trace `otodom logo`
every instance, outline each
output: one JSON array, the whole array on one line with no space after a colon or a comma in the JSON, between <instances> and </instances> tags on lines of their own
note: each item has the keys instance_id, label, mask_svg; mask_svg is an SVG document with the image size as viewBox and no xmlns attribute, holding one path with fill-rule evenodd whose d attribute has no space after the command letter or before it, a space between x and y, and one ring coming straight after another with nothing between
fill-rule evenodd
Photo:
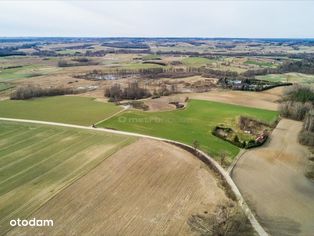
<instances>
[{"instance_id":1,"label":"otodom logo","mask_svg":"<svg viewBox=\"0 0 314 236\"><path fill-rule=\"evenodd\" d=\"M10 225L13 227L17 226L18 227L42 227L53 226L53 220L49 220L45 219L46 220L38 219L34 218L29 220L17 218L18 219L14 219L10 220Z\"/></svg>"}]
</instances>

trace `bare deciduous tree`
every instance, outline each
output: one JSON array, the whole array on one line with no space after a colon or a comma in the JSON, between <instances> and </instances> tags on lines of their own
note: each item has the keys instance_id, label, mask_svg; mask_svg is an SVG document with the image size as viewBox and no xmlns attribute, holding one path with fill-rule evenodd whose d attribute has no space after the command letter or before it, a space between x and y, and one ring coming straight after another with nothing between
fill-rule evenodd
<instances>
[{"instance_id":1,"label":"bare deciduous tree","mask_svg":"<svg viewBox=\"0 0 314 236\"><path fill-rule=\"evenodd\" d=\"M225 205L218 205L214 213L209 215L199 214L192 215L188 220L188 223L192 231L199 232L201 236L243 236L254 235L252 226L245 215L238 206L234 206L232 203Z\"/></svg>"}]
</instances>

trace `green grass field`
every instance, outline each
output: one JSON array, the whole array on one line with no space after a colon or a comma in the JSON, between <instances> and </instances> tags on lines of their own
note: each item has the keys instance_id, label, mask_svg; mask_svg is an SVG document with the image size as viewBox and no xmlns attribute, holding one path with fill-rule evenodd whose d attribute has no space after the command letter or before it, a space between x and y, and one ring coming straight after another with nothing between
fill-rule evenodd
<instances>
[{"instance_id":1,"label":"green grass field","mask_svg":"<svg viewBox=\"0 0 314 236\"><path fill-rule=\"evenodd\" d=\"M73 55L77 52L79 53L83 51L84 50L76 50L67 49L63 50L57 51L57 54L64 55L66 54Z\"/></svg>"},{"instance_id":2,"label":"green grass field","mask_svg":"<svg viewBox=\"0 0 314 236\"><path fill-rule=\"evenodd\" d=\"M10 88L13 88L14 86L8 83L4 83L0 82L0 92L6 90Z\"/></svg>"},{"instance_id":3,"label":"green grass field","mask_svg":"<svg viewBox=\"0 0 314 236\"><path fill-rule=\"evenodd\" d=\"M143 56L142 59L145 60L160 60L161 58L159 55L155 54L150 54Z\"/></svg>"},{"instance_id":4,"label":"green grass field","mask_svg":"<svg viewBox=\"0 0 314 236\"><path fill-rule=\"evenodd\" d=\"M314 75L310 75L299 73L288 73L284 74L272 74L260 76L256 76L257 79L265 80L273 82L283 82L300 83L304 83L308 84L310 83L314 83Z\"/></svg>"},{"instance_id":5,"label":"green grass field","mask_svg":"<svg viewBox=\"0 0 314 236\"><path fill-rule=\"evenodd\" d=\"M210 64L214 61L207 58L197 57L187 57L182 60L182 63L188 66L201 66L205 65Z\"/></svg>"},{"instance_id":6,"label":"green grass field","mask_svg":"<svg viewBox=\"0 0 314 236\"><path fill-rule=\"evenodd\" d=\"M4 69L0 71L0 82L13 81L19 79L29 78L42 75L46 75L54 72L60 69L58 68L45 66L37 65L27 65L18 68Z\"/></svg>"},{"instance_id":7,"label":"green grass field","mask_svg":"<svg viewBox=\"0 0 314 236\"><path fill-rule=\"evenodd\" d=\"M237 118L241 115L255 118L259 120L271 123L275 121L278 116L277 112L221 103L197 100L191 100L186 109L166 112L151 112L129 111L120 114L99 124L100 127L104 127L156 136L191 144L196 140L200 143L200 148L208 153L215 158L218 159L221 152L226 151L231 159L235 157L239 151L237 147L216 137L211 134L213 127L220 124L225 124L232 127L236 127Z\"/></svg>"},{"instance_id":8,"label":"green grass field","mask_svg":"<svg viewBox=\"0 0 314 236\"><path fill-rule=\"evenodd\" d=\"M244 64L251 65L256 65L262 67L275 67L275 65L273 63L265 61L252 60L248 60L244 62Z\"/></svg>"},{"instance_id":9,"label":"green grass field","mask_svg":"<svg viewBox=\"0 0 314 236\"><path fill-rule=\"evenodd\" d=\"M0 121L0 230L0 236L10 228L9 224L9 220L18 218L25 219L35 210L64 188L99 164L108 157L123 147L135 141L135 138L94 131L51 126L36 125L32 124L8 122Z\"/></svg>"},{"instance_id":10,"label":"green grass field","mask_svg":"<svg viewBox=\"0 0 314 236\"><path fill-rule=\"evenodd\" d=\"M112 115L122 109L114 104L93 101L93 98L70 96L58 96L54 97L39 98L28 100L10 100L0 101L0 117L12 118L29 119L48 121L65 123L83 125L91 125Z\"/></svg>"}]
</instances>

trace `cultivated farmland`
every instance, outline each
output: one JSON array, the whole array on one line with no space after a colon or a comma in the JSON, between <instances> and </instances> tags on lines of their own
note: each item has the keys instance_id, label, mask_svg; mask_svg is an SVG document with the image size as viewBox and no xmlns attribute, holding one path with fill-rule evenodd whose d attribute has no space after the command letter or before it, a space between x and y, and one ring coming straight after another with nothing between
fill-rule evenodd
<instances>
[{"instance_id":1,"label":"cultivated farmland","mask_svg":"<svg viewBox=\"0 0 314 236\"><path fill-rule=\"evenodd\" d=\"M256 78L258 79L265 80L273 82L283 82L298 83L302 83L309 84L314 83L314 75L298 73L287 73L285 74L272 74L261 76L257 76Z\"/></svg>"},{"instance_id":2,"label":"cultivated farmland","mask_svg":"<svg viewBox=\"0 0 314 236\"><path fill-rule=\"evenodd\" d=\"M179 94L167 97L163 97L158 99L153 99L151 102L157 103L158 100L167 101L168 106L169 101L173 100L175 101L180 99L184 101L185 98L188 97L192 99L205 100L231 104L244 106L264 109L269 110L274 110L274 111L278 110L278 102L281 98L283 91L283 87L278 87L272 89L260 92L255 92L239 91L218 89L214 89L209 92L199 93L193 93Z\"/></svg>"},{"instance_id":3,"label":"cultivated farmland","mask_svg":"<svg viewBox=\"0 0 314 236\"><path fill-rule=\"evenodd\" d=\"M219 160L219 154L225 150L231 159L237 155L239 148L216 137L211 134L213 127L220 124L224 124L236 128L237 119L240 115L252 117L262 121L273 123L277 118L278 112L233 105L215 102L196 100L191 100L188 104L187 108L183 110L160 112L151 112L129 111L120 114L98 125L101 127L106 127L133 132L141 133L166 138L183 142L192 145L195 140L199 141L200 148L207 152L215 158Z\"/></svg>"},{"instance_id":4,"label":"cultivated farmland","mask_svg":"<svg viewBox=\"0 0 314 236\"><path fill-rule=\"evenodd\" d=\"M15 68L10 69L0 70L0 82L5 82L28 78L40 76L49 74L57 71L59 69L54 67L39 65L25 65L27 66L23 66Z\"/></svg>"},{"instance_id":5,"label":"cultivated farmland","mask_svg":"<svg viewBox=\"0 0 314 236\"><path fill-rule=\"evenodd\" d=\"M182 63L188 66L202 66L207 65L212 63L213 61L207 58L197 57L187 57L182 60Z\"/></svg>"},{"instance_id":6,"label":"cultivated farmland","mask_svg":"<svg viewBox=\"0 0 314 236\"><path fill-rule=\"evenodd\" d=\"M299 144L297 140L297 136L302 127L302 123L297 121L282 119L273 132L269 143L263 147L247 151L238 162L233 172L232 177L250 206L256 213L262 224L271 235L312 235L314 231L313 225L314 211L314 195L313 182L306 178L304 174L307 163L307 158L311 155L306 147Z\"/></svg>"},{"instance_id":7,"label":"cultivated farmland","mask_svg":"<svg viewBox=\"0 0 314 236\"><path fill-rule=\"evenodd\" d=\"M9 220L18 218L26 218L34 211L51 198L74 181L88 172L108 157L123 147L135 141L135 138L124 136L115 135L99 132L50 126L21 124L0 121L0 128L0 221L1 235L10 229Z\"/></svg>"},{"instance_id":8,"label":"cultivated farmland","mask_svg":"<svg viewBox=\"0 0 314 236\"><path fill-rule=\"evenodd\" d=\"M106 118L121 110L121 108L110 103L96 102L94 99L86 97L68 96L55 96L57 97L39 98L28 100L10 100L0 101L0 117L12 118L29 119L73 124L84 125L91 125L98 121Z\"/></svg>"},{"instance_id":9,"label":"cultivated farmland","mask_svg":"<svg viewBox=\"0 0 314 236\"><path fill-rule=\"evenodd\" d=\"M212 214L216 205L228 201L222 189L218 187L218 183L211 171L201 162L191 154L177 147L161 142L141 139L109 157L93 170L56 196L31 216L44 219L49 218L54 219L54 227L17 228L8 235L132 235L195 235L191 231L187 222L188 218L193 214L200 214L205 215Z\"/></svg>"}]
</instances>

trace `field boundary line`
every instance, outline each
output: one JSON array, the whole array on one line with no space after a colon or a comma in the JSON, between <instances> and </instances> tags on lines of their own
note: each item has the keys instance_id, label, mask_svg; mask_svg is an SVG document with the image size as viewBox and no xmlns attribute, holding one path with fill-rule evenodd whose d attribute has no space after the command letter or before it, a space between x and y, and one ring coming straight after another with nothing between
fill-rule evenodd
<instances>
[{"instance_id":1,"label":"field boundary line","mask_svg":"<svg viewBox=\"0 0 314 236\"><path fill-rule=\"evenodd\" d=\"M93 124L95 126L103 122L108 120L121 113L127 110L128 108L127 107L123 107L123 109L115 113L108 117Z\"/></svg>"},{"instance_id":2,"label":"field boundary line","mask_svg":"<svg viewBox=\"0 0 314 236\"><path fill-rule=\"evenodd\" d=\"M78 125L69 124L43 121L22 119L6 118L0 117L0 120L7 121L18 122L39 124L48 125L52 125L64 127L83 129L87 130L100 131L109 133L139 137L151 139L170 143L181 147L190 150L194 150L198 153L202 155L219 173L223 178L229 186L234 194L239 204L248 218L252 226L257 233L261 236L267 236L268 234L260 224L245 201L243 197L238 188L227 171L226 171L212 158L208 155L202 151L191 146L180 142L171 140L142 134L123 131L109 129L103 128L96 128ZM199 160L203 160L199 158L201 157L195 155Z\"/></svg>"}]
</instances>

